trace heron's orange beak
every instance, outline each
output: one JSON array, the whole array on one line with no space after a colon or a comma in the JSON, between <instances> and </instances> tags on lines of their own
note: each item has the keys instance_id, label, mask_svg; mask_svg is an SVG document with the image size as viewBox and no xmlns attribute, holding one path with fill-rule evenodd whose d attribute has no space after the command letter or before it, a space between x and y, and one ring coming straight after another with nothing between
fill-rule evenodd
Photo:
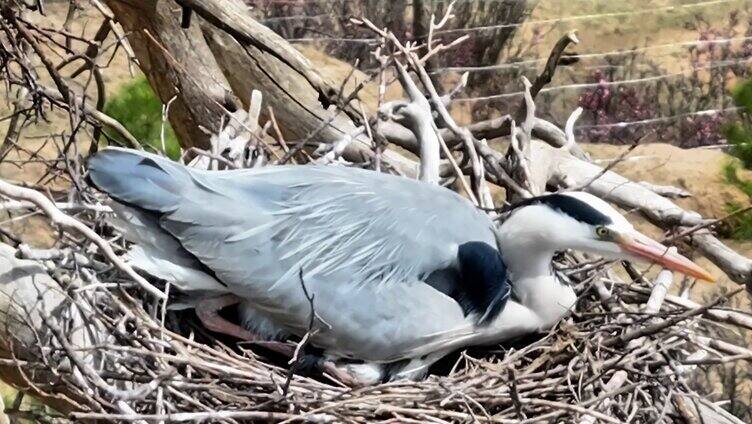
<instances>
[{"instance_id":1,"label":"heron's orange beak","mask_svg":"<svg viewBox=\"0 0 752 424\"><path fill-rule=\"evenodd\" d=\"M714 283L717 279L707 271L687 258L677 253L675 249L671 249L640 233L636 232L630 234L622 235L616 241L623 250L648 261L656 263L670 270L676 271L695 278L709 282Z\"/></svg>"}]
</instances>

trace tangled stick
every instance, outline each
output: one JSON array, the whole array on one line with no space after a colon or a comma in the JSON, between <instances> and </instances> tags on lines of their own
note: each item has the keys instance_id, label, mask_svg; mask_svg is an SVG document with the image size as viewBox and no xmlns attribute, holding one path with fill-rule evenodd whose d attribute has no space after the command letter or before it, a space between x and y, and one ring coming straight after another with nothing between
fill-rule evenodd
<instances>
[{"instance_id":1,"label":"tangled stick","mask_svg":"<svg viewBox=\"0 0 752 424\"><path fill-rule=\"evenodd\" d=\"M34 190L17 186L0 179L0 195L16 200L31 202L42 210L49 218L53 224L79 232L94 243L99 248L102 253L112 264L125 273L148 293L158 299L162 300L166 300L166 294L155 287L134 271L132 267L123 261L120 257L116 255L108 242L103 239L90 228L86 225L59 210L55 204L42 194Z\"/></svg>"}]
</instances>

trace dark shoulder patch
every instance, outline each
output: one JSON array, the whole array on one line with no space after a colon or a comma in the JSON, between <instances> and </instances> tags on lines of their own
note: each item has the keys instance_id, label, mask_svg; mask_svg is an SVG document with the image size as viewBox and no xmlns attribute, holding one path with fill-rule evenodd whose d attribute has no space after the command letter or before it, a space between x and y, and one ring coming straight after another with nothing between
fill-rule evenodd
<instances>
[{"instance_id":1,"label":"dark shoulder patch","mask_svg":"<svg viewBox=\"0 0 752 424\"><path fill-rule=\"evenodd\" d=\"M164 169L153 159L149 157L143 157L137 165L141 165L151 167L159 170L164 172Z\"/></svg>"},{"instance_id":2,"label":"dark shoulder patch","mask_svg":"<svg viewBox=\"0 0 752 424\"><path fill-rule=\"evenodd\" d=\"M512 210L521 207L534 204L544 204L569 216L576 220L591 225L607 225L612 223L612 219L587 203L572 196L561 194L550 194L524 200L512 206Z\"/></svg>"},{"instance_id":3,"label":"dark shoulder patch","mask_svg":"<svg viewBox=\"0 0 752 424\"><path fill-rule=\"evenodd\" d=\"M456 300L463 310L466 316L473 314L478 315L478 324L482 325L490 322L502 311L511 293L511 286L507 277L506 267L499 253L494 247L482 242L468 242L459 246L457 259L458 269L450 268L435 271L427 277L426 283Z\"/></svg>"}]
</instances>

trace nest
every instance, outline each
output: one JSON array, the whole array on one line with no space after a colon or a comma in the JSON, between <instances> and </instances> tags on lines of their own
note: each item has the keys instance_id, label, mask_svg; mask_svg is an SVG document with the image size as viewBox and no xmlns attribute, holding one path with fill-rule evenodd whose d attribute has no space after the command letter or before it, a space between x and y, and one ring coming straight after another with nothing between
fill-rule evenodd
<instances>
[{"instance_id":1,"label":"nest","mask_svg":"<svg viewBox=\"0 0 752 424\"><path fill-rule=\"evenodd\" d=\"M25 370L56 370L45 383L28 381L41 393L63 393L78 406L69 418L126 421L151 420L234 422L249 420L332 422L416 421L547 422L634 422L683 421L699 415L734 422L728 413L690 388L692 369L701 364L723 363L743 354L730 344L703 336L729 325L752 329L751 317L719 307L730 294L702 307L684 297L667 294L672 276L664 271L652 284L639 277L629 283L599 279L608 265L582 265L565 270L578 287L578 310L552 330L516 346L502 345L483 350L457 353L434 374L419 382L402 381L361 388L344 387L323 376L297 376L297 362L275 363L250 347L213 339L205 333L194 335L185 313L165 311L162 303L143 302L141 293L128 276L89 253L93 245L71 243L65 249L50 251L21 248L17 254L43 261L55 279L48 283L67 295L35 330L37 337L23 347L25 358L39 358L19 365Z\"/></svg>"}]
</instances>

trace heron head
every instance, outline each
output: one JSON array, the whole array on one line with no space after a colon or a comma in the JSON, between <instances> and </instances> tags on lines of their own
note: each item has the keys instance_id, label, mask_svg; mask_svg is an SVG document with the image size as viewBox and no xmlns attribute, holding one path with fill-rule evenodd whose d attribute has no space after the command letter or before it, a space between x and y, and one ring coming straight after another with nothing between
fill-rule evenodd
<instances>
[{"instance_id":1,"label":"heron head","mask_svg":"<svg viewBox=\"0 0 752 424\"><path fill-rule=\"evenodd\" d=\"M687 258L677 253L675 248L667 247L636 230L619 212L603 200L584 192L569 192L547 195L526 200L514 206L510 217L503 225L500 237L509 237L522 238L542 249L557 250L570 249L597 254L612 259L619 259L655 263L669 269L692 277L711 282L716 280L711 274ZM510 234L505 234L507 229L511 230Z\"/></svg>"}]
</instances>

